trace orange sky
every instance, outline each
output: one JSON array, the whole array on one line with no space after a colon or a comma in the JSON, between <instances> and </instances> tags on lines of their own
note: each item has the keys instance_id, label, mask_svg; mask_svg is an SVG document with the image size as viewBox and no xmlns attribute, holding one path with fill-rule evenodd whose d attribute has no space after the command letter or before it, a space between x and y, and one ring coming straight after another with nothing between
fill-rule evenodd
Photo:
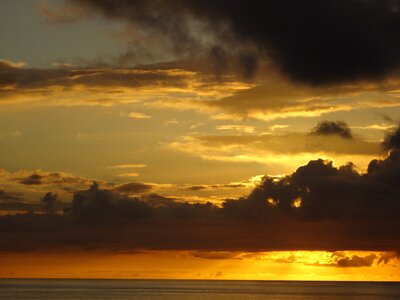
<instances>
[{"instance_id":1,"label":"orange sky","mask_svg":"<svg viewBox=\"0 0 400 300\"><path fill-rule=\"evenodd\" d=\"M400 117L400 65L397 21L399 8L393 3L366 1L355 10L349 5L345 13L337 2L315 3L311 11L294 0L290 9L276 1L268 1L269 9L254 9L253 5L223 5L206 2L164 2L159 7L148 1L112 1L64 0L41 1L3 0L0 6L0 241L0 277L64 278L173 278L196 279L323 280L369 280L400 281L399 243Z\"/></svg>"},{"instance_id":2,"label":"orange sky","mask_svg":"<svg viewBox=\"0 0 400 300\"><path fill-rule=\"evenodd\" d=\"M369 267L348 267L328 266L335 261L333 253L320 251L296 251L255 253L225 252L169 251L145 251L135 253L70 253L8 253L1 256L1 262L0 277L5 278L125 278L138 279L142 278L173 279L227 279L250 280L342 280L365 281L400 281L399 260L395 258L386 264L378 263L378 258ZM381 252L363 252L347 251L345 255L364 257L373 254L380 256Z\"/></svg>"}]
</instances>

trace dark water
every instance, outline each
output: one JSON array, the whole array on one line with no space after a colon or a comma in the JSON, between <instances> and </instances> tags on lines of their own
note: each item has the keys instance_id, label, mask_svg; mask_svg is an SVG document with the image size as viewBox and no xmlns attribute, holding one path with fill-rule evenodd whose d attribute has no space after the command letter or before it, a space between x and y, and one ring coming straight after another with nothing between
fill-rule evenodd
<instances>
[{"instance_id":1,"label":"dark water","mask_svg":"<svg viewBox=\"0 0 400 300\"><path fill-rule=\"evenodd\" d=\"M201 299L266 299L273 300L277 299L316 300L334 299L357 300L400 300L400 283L334 282L269 281L201 281L179 280L82 280L54 279L50 280L42 279L0 279L0 299L103 299Z\"/></svg>"}]
</instances>

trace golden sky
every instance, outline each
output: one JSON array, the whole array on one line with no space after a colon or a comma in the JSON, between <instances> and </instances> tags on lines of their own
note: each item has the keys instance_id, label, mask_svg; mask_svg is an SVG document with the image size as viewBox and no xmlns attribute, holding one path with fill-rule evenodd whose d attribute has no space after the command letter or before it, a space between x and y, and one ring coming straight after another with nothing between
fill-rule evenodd
<instances>
[{"instance_id":1,"label":"golden sky","mask_svg":"<svg viewBox=\"0 0 400 300\"><path fill-rule=\"evenodd\" d=\"M397 1L371 1L355 7L355 1L307 5L294 1L269 1L267 10L260 10L256 2L245 8L235 1L227 7L225 1L186 2L59 0L37 1L9 0L0 2L0 229L0 277L147 278L305 280L400 280L400 210L398 181L400 177L400 111L399 42L400 17Z\"/></svg>"}]
</instances>

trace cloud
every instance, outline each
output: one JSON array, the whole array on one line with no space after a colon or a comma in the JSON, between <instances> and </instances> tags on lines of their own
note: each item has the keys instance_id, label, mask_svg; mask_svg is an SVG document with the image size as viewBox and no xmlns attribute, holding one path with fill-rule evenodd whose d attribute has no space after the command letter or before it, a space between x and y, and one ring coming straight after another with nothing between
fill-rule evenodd
<instances>
[{"instance_id":1,"label":"cloud","mask_svg":"<svg viewBox=\"0 0 400 300\"><path fill-rule=\"evenodd\" d=\"M151 116L141 113L137 112L131 112L127 115L131 118L136 119L147 119L151 118Z\"/></svg>"},{"instance_id":2,"label":"cloud","mask_svg":"<svg viewBox=\"0 0 400 300\"><path fill-rule=\"evenodd\" d=\"M400 250L399 204L400 152L394 149L385 160L372 160L367 173L357 173L351 164L336 168L330 161L314 160L299 168L292 174L279 177L266 177L248 196L235 199L226 199L220 207L209 203L190 203L156 194L128 197L125 193L149 191L149 187L142 184L129 184L101 189L95 183L88 189L74 192L72 203L63 215L27 214L0 217L0 237L5 242L0 245L0 251L21 251L61 249L69 248L113 250L129 250L142 249L155 250L232 251L325 250L332 251L342 249L392 251ZM337 259L333 262L339 267L369 266L373 263L383 263L390 260L392 256L349 256L336 253ZM274 199L274 205L267 199Z\"/></svg>"},{"instance_id":3,"label":"cloud","mask_svg":"<svg viewBox=\"0 0 400 300\"><path fill-rule=\"evenodd\" d=\"M400 127L399 127L394 130L386 134L384 139L382 143L382 145L385 150L396 149L400 148Z\"/></svg>"},{"instance_id":4,"label":"cloud","mask_svg":"<svg viewBox=\"0 0 400 300\"><path fill-rule=\"evenodd\" d=\"M20 182L21 184L28 185L40 185L42 184L42 180L43 176L38 174L33 174L21 179Z\"/></svg>"},{"instance_id":5,"label":"cloud","mask_svg":"<svg viewBox=\"0 0 400 300\"><path fill-rule=\"evenodd\" d=\"M195 134L182 136L168 144L169 148L209 160L237 162L256 162L266 164L279 164L283 165L292 164L304 163L316 156L327 158L332 158L343 163L348 162L351 158L358 164L366 164L374 157L381 154L382 150L379 142L365 140L360 137L344 138L336 134L330 135L321 135L305 133L285 132L281 134L249 134L207 135Z\"/></svg>"},{"instance_id":6,"label":"cloud","mask_svg":"<svg viewBox=\"0 0 400 300\"><path fill-rule=\"evenodd\" d=\"M400 259L400 253L398 252L383 252L385 253L381 253L380 255L377 263L380 264L388 264L391 260L396 259Z\"/></svg>"},{"instance_id":7,"label":"cloud","mask_svg":"<svg viewBox=\"0 0 400 300\"><path fill-rule=\"evenodd\" d=\"M131 172L127 173L123 173L117 175L120 177L135 177L139 176L139 173L135 172Z\"/></svg>"},{"instance_id":8,"label":"cloud","mask_svg":"<svg viewBox=\"0 0 400 300\"><path fill-rule=\"evenodd\" d=\"M234 252L228 251L230 252L222 251L206 251L208 252L202 251L193 251L189 253L190 256L196 258L211 260L215 260L232 259L241 259L242 253L238 252Z\"/></svg>"},{"instance_id":9,"label":"cloud","mask_svg":"<svg viewBox=\"0 0 400 300\"><path fill-rule=\"evenodd\" d=\"M14 69L18 69L23 67L26 66L26 62L14 62L9 60L1 59L0 60L0 70Z\"/></svg>"},{"instance_id":10,"label":"cloud","mask_svg":"<svg viewBox=\"0 0 400 300\"><path fill-rule=\"evenodd\" d=\"M252 184L248 182L232 182L234 183L222 184L212 184L206 185L208 184L198 185L192 185L186 186L183 188L189 190L193 191L206 190L213 189L217 190L224 189L231 189L248 187L249 185L252 186Z\"/></svg>"},{"instance_id":11,"label":"cloud","mask_svg":"<svg viewBox=\"0 0 400 300\"><path fill-rule=\"evenodd\" d=\"M240 125L234 124L236 125L220 125L216 126L217 131L218 130L225 131L237 131L245 133L254 133L255 129L255 127L253 126Z\"/></svg>"},{"instance_id":12,"label":"cloud","mask_svg":"<svg viewBox=\"0 0 400 300\"><path fill-rule=\"evenodd\" d=\"M164 122L164 125L167 126L172 125L176 125L180 124L180 122L174 118L169 120L168 120Z\"/></svg>"},{"instance_id":13,"label":"cloud","mask_svg":"<svg viewBox=\"0 0 400 300\"><path fill-rule=\"evenodd\" d=\"M54 7L50 7L48 1L42 0L39 4L39 9L41 14L45 17L48 22L55 24L61 24L70 23L78 20L84 17L87 17L87 11L77 6L69 6L64 3L64 4L59 7L55 8Z\"/></svg>"},{"instance_id":14,"label":"cloud","mask_svg":"<svg viewBox=\"0 0 400 300\"><path fill-rule=\"evenodd\" d=\"M56 201L57 196L53 193L49 192L41 199L42 203L34 202L30 201L23 192L17 192L0 189L0 215L8 214L13 215L17 213L36 212L43 212L43 208L47 212L53 213L57 210L63 211L61 210L65 207L65 203L63 203ZM4 184L4 182L1 183Z\"/></svg>"},{"instance_id":15,"label":"cloud","mask_svg":"<svg viewBox=\"0 0 400 300\"><path fill-rule=\"evenodd\" d=\"M271 218L277 213L307 220L338 219L347 219L384 218L385 214L389 218L395 215L399 205L397 199L399 192L396 188L395 181L400 175L400 153L393 150L385 160L372 160L366 174L360 174L355 171L352 163L338 168L334 167L331 161L317 160L310 161L307 165L301 166L291 175L280 179L266 178L260 186L254 189L246 200L237 202L226 202L227 207L237 208L241 203L249 208L262 206L266 213L271 212ZM279 205L269 206L267 201L270 198L277 200ZM300 205L294 207L295 199L300 199ZM256 214L257 210L251 212Z\"/></svg>"},{"instance_id":16,"label":"cloud","mask_svg":"<svg viewBox=\"0 0 400 300\"><path fill-rule=\"evenodd\" d=\"M15 193L9 192L2 189L0 189L0 202L13 201L17 201L17 202L22 200L21 196Z\"/></svg>"},{"instance_id":17,"label":"cloud","mask_svg":"<svg viewBox=\"0 0 400 300\"><path fill-rule=\"evenodd\" d=\"M133 171L139 168L144 168L147 166L144 164L119 164L121 165L117 165L109 167L110 169L114 169L121 170L125 171L124 173L120 173L116 176L121 177L135 177L139 176L139 173L137 172L130 172L132 171L126 172L126 171L131 170Z\"/></svg>"},{"instance_id":18,"label":"cloud","mask_svg":"<svg viewBox=\"0 0 400 300\"><path fill-rule=\"evenodd\" d=\"M352 254L347 251L336 251L331 254L331 256L323 261L318 261L314 263L306 263L306 265L319 266L323 266L343 268L355 268L370 267L374 265L382 263L385 258L387 262L394 257L392 257L393 252L386 252L378 254L374 253L370 253L362 256L362 254Z\"/></svg>"},{"instance_id":19,"label":"cloud","mask_svg":"<svg viewBox=\"0 0 400 300\"><path fill-rule=\"evenodd\" d=\"M211 115L213 119L242 121L250 119L265 121L297 117L306 118L312 118L335 112L342 112L369 108L380 109L384 107L399 107L398 96L391 91L398 90L399 81L395 76L388 80L374 83L366 82L361 82L349 84L338 84L327 86L313 86L292 83L274 71L270 71L261 76L255 85L237 90L228 95L211 99L204 99L200 101L191 99L164 99L155 103L148 103L153 107L159 107L173 108L179 110L193 110Z\"/></svg>"},{"instance_id":20,"label":"cloud","mask_svg":"<svg viewBox=\"0 0 400 300\"><path fill-rule=\"evenodd\" d=\"M44 206L45 211L49 213L53 213L55 212L58 199L58 197L56 193L48 192L41 198L41 201Z\"/></svg>"},{"instance_id":21,"label":"cloud","mask_svg":"<svg viewBox=\"0 0 400 300\"><path fill-rule=\"evenodd\" d=\"M312 87L304 84L294 84L274 71L265 72L256 83L245 82L232 75L224 75L217 79L208 70L200 71L188 65L181 65L178 61L163 65L149 65L133 68L102 66L61 67L44 69L16 68L7 63L7 67L0 68L0 95L2 104L25 102L39 102L43 105L95 105L108 106L126 103L141 103L152 109L172 108L178 110L193 110L210 115L213 119L233 120L256 119L266 121L294 117L314 117L333 112L370 108L394 107L399 106L398 98L393 91L398 90L399 80L394 77L389 80L375 83L360 82L351 84ZM150 115L133 111L131 117L143 119ZM251 126L245 127L236 125L236 130L252 131ZM235 130L232 124L227 124L224 130ZM165 124L171 124L179 121L172 119Z\"/></svg>"},{"instance_id":22,"label":"cloud","mask_svg":"<svg viewBox=\"0 0 400 300\"><path fill-rule=\"evenodd\" d=\"M153 189L153 186L149 184L137 182L130 182L132 183L127 183L119 185L115 187L114 186L114 190L122 193L131 194L141 194L145 192L148 192Z\"/></svg>"},{"instance_id":23,"label":"cloud","mask_svg":"<svg viewBox=\"0 0 400 300\"><path fill-rule=\"evenodd\" d=\"M144 164L119 164L121 165L117 165L109 167L109 168L118 169L122 169L139 168L143 168L147 166Z\"/></svg>"},{"instance_id":24,"label":"cloud","mask_svg":"<svg viewBox=\"0 0 400 300\"><path fill-rule=\"evenodd\" d=\"M348 125L344 122L338 121L325 121L318 123L316 127L313 128L311 134L320 135L336 135L346 139L352 139L353 137L351 130Z\"/></svg>"},{"instance_id":25,"label":"cloud","mask_svg":"<svg viewBox=\"0 0 400 300\"><path fill-rule=\"evenodd\" d=\"M392 129L397 126L390 124L380 123L382 124L374 124L362 126L352 126L352 128L367 130L384 130L384 131Z\"/></svg>"},{"instance_id":26,"label":"cloud","mask_svg":"<svg viewBox=\"0 0 400 300\"><path fill-rule=\"evenodd\" d=\"M27 170L23 171L19 171L8 175L10 179L24 185L43 185L47 186L51 185L64 186L69 186L73 185L80 186L86 186L91 184L92 180L90 179L62 172L48 172L40 170L34 171L30 171Z\"/></svg>"},{"instance_id":27,"label":"cloud","mask_svg":"<svg viewBox=\"0 0 400 300\"><path fill-rule=\"evenodd\" d=\"M150 52L151 46L156 44L157 38L163 41L164 49L168 49L176 56L184 57L199 53L209 53L210 57L214 58L216 70L223 70L229 63L227 52L236 52L235 60L244 74L252 75L262 61L268 60L278 66L290 79L315 85L364 79L373 80L380 79L397 70L399 66L399 38L397 34L400 28L398 2L389 0L377 1L341 0L328 2L302 1L271 1L265 2L251 1L244 7L240 1L155 1L149 0L133 1L112 1L74 0L70 2L76 4L88 11L100 14L109 19L127 21L132 27L145 32L138 40L149 43L146 49Z\"/></svg>"},{"instance_id":28,"label":"cloud","mask_svg":"<svg viewBox=\"0 0 400 300\"><path fill-rule=\"evenodd\" d=\"M0 95L2 99L1 103L29 102L38 101L44 105L100 105L107 106L124 103L143 102L153 102L157 100L180 99L201 99L218 98L244 88L250 88L249 84L240 82L231 77L225 77L218 81L213 80L213 75L178 68L174 66L166 67L151 65L134 68L119 68L108 66L99 66L63 67L43 69L18 68L9 64L0 63ZM147 115L133 112L130 117L141 118L146 118Z\"/></svg>"},{"instance_id":29,"label":"cloud","mask_svg":"<svg viewBox=\"0 0 400 300\"><path fill-rule=\"evenodd\" d=\"M337 260L337 266L340 267L344 268L353 267L369 267L373 264L377 257L374 253L364 257L362 257L355 255L348 257L341 258Z\"/></svg>"}]
</instances>

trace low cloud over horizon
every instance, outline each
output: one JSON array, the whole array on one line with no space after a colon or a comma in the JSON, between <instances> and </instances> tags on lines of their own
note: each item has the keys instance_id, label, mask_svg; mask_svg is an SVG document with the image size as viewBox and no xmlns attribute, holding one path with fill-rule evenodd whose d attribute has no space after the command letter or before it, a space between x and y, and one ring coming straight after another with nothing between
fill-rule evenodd
<instances>
[{"instance_id":1,"label":"low cloud over horizon","mask_svg":"<svg viewBox=\"0 0 400 300\"><path fill-rule=\"evenodd\" d=\"M280 178L267 176L248 196L237 199L227 199L218 206L209 202L191 204L187 202L155 194L130 197L125 195L152 191L150 185L130 183L103 190L95 182L88 190L74 191L71 205L64 205L64 214L25 214L7 215L0 217L1 236L3 241L0 251L41 251L98 247L104 251L162 250L260 251L317 250L334 251L339 250L400 251L399 221L399 200L400 193L397 183L400 178L400 150L394 148L384 160L371 160L366 174L356 172L351 163L337 168L331 162L318 159L298 168L294 173ZM338 265L344 267L363 262L361 258L354 257L338 260ZM19 197L2 191L2 200L17 201ZM27 180L37 180L29 177L18 179L22 185ZM369 262L375 261L376 257L369 257Z\"/></svg>"}]
</instances>

